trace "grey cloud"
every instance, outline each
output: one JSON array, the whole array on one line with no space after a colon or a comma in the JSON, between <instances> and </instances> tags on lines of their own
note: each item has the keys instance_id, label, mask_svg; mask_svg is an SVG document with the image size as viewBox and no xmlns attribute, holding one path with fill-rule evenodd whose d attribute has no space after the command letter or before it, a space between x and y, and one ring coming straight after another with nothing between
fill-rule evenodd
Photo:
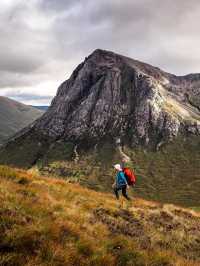
<instances>
[{"instance_id":1,"label":"grey cloud","mask_svg":"<svg viewBox=\"0 0 200 266\"><path fill-rule=\"evenodd\" d=\"M29 73L21 73L10 71L0 71L0 88L5 88L9 87L14 88L22 87L37 84L43 80L43 75L40 74L36 75Z\"/></svg>"},{"instance_id":2,"label":"grey cloud","mask_svg":"<svg viewBox=\"0 0 200 266\"><path fill-rule=\"evenodd\" d=\"M20 91L13 92L9 91L5 96L13 99L17 101L27 103L25 104L30 104L41 105L39 104L49 105L52 99L52 96L50 95L39 95L32 93L28 93L24 92L24 93Z\"/></svg>"},{"instance_id":3,"label":"grey cloud","mask_svg":"<svg viewBox=\"0 0 200 266\"><path fill-rule=\"evenodd\" d=\"M179 68L180 64L181 58L177 58L174 49L170 50L175 59L170 62L169 57L165 58L165 47L168 42L172 42L176 47L175 51L180 49L179 40L187 38L192 38L192 34L198 37L198 30L197 26L198 16L198 12L195 16L195 10L200 10L200 3L196 0L190 2L177 0L177 1L168 0L164 2L155 0L137 1L123 1L123 4L116 0L114 1L84 1L84 12L80 12L68 14L57 19L55 26L60 26L54 28L55 34L61 41L60 49L66 59L71 54L79 54L84 55L89 53L98 47L115 51L141 60L146 61L164 68L169 71L173 71L178 74L185 74L189 66L192 71L197 69L192 63L184 69L183 67ZM188 57L192 56L193 47L198 44L194 40L191 44L191 52ZM194 13L193 20L188 20L188 17ZM69 38L63 38L64 31ZM177 61L177 67L175 67L174 61ZM199 36L197 41L200 42Z\"/></svg>"},{"instance_id":4,"label":"grey cloud","mask_svg":"<svg viewBox=\"0 0 200 266\"><path fill-rule=\"evenodd\" d=\"M75 7L82 2L80 1L82 0L59 0L61 1L55 0L47 0L43 1L40 1L39 3L39 7L44 10L48 13L50 12L52 13L59 12L64 10L68 10Z\"/></svg>"},{"instance_id":5,"label":"grey cloud","mask_svg":"<svg viewBox=\"0 0 200 266\"><path fill-rule=\"evenodd\" d=\"M61 82L69 76L75 66L96 48L111 50L152 64L174 74L185 74L189 72L200 72L200 53L198 49L200 43L200 39L198 26L199 22L200 2L196 0L168 0L164 1L156 0L94 0L32 0L26 1L20 0L5 8L0 2L0 88L13 87L13 94L16 88L23 86L33 86L43 81L53 81L59 78Z\"/></svg>"}]
</instances>

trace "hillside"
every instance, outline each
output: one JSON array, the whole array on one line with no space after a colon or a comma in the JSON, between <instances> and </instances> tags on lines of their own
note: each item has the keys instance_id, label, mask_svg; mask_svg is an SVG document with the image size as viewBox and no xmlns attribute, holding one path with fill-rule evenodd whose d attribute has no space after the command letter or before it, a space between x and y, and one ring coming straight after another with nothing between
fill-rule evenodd
<instances>
[{"instance_id":1,"label":"hillside","mask_svg":"<svg viewBox=\"0 0 200 266\"><path fill-rule=\"evenodd\" d=\"M40 110L46 111L47 110L49 106L31 106L33 107Z\"/></svg>"},{"instance_id":2,"label":"hillside","mask_svg":"<svg viewBox=\"0 0 200 266\"><path fill-rule=\"evenodd\" d=\"M187 207L200 206L200 138L194 136L188 139L179 138L157 151L147 151L140 147L132 149L126 146L123 150L130 159L125 165L129 166L134 170L137 177L137 183L135 188L135 192L138 196L146 199L159 201L165 203L172 203ZM38 161L35 166L42 174L58 176L67 180L73 180L89 188L101 191L111 191L111 186L115 173L112 166L117 162L121 162L122 158L120 153L113 143L103 143L98 145L95 150L91 149L83 152L78 149L79 156L78 161L74 152L72 144L60 143L51 147L46 155ZM26 155L20 159L25 163L27 157Z\"/></svg>"},{"instance_id":3,"label":"hillside","mask_svg":"<svg viewBox=\"0 0 200 266\"><path fill-rule=\"evenodd\" d=\"M97 49L82 62L73 72L69 79L63 82L59 87L56 95L47 111L35 122L21 131L0 150L0 163L23 168L37 168L41 174L60 176L66 179L73 178L83 185L96 190L110 190L110 186L113 176L112 163L124 161L134 169L138 177L136 189L137 194L144 198L163 202L179 204L186 207L200 206L200 90L200 74L191 74L183 76L176 76L151 65L108 51Z\"/></svg>"},{"instance_id":4,"label":"hillside","mask_svg":"<svg viewBox=\"0 0 200 266\"><path fill-rule=\"evenodd\" d=\"M0 96L0 144L2 144L5 140L9 138L17 132L19 131L30 124L36 119L40 117L43 113L43 111L37 110L38 109L23 104L10 99L5 97Z\"/></svg>"},{"instance_id":5,"label":"hillside","mask_svg":"<svg viewBox=\"0 0 200 266\"><path fill-rule=\"evenodd\" d=\"M31 266L35 265L74 266L86 266L90 265L101 266L126 266L195 266L200 265L200 213L172 205L150 202L137 198L133 198L130 204L121 201L117 203L112 194L96 192L61 180L37 176L30 172L0 166L0 198L1 202L0 217L0 265L19 266L24 265Z\"/></svg>"}]
</instances>

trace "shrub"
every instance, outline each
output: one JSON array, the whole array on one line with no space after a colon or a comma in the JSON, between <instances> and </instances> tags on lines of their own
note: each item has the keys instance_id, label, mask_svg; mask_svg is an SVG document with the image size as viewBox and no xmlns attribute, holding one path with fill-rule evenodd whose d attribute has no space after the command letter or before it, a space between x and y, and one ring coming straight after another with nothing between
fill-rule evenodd
<instances>
[{"instance_id":1,"label":"shrub","mask_svg":"<svg viewBox=\"0 0 200 266\"><path fill-rule=\"evenodd\" d=\"M151 259L150 257L150 266L173 266L174 264L172 263L172 259L170 255L166 254L157 253L153 255Z\"/></svg>"},{"instance_id":2,"label":"shrub","mask_svg":"<svg viewBox=\"0 0 200 266\"><path fill-rule=\"evenodd\" d=\"M92 245L88 240L79 239L81 240L77 241L76 246L78 253L79 253L84 256L88 257L92 255L93 254L93 250Z\"/></svg>"},{"instance_id":3,"label":"shrub","mask_svg":"<svg viewBox=\"0 0 200 266\"><path fill-rule=\"evenodd\" d=\"M20 177L19 181L18 179L18 184L25 185L30 183L30 180L27 179L27 177L22 177L24 176Z\"/></svg>"},{"instance_id":4,"label":"shrub","mask_svg":"<svg viewBox=\"0 0 200 266\"><path fill-rule=\"evenodd\" d=\"M20 266L25 265L27 259L21 254L19 253L3 253L1 254L0 255L0 265L3 266Z\"/></svg>"},{"instance_id":5,"label":"shrub","mask_svg":"<svg viewBox=\"0 0 200 266\"><path fill-rule=\"evenodd\" d=\"M1 166L0 164L0 176L8 179L12 179L12 180L16 178L18 175L16 171L11 168L6 166Z\"/></svg>"},{"instance_id":6,"label":"shrub","mask_svg":"<svg viewBox=\"0 0 200 266\"><path fill-rule=\"evenodd\" d=\"M119 266L146 266L145 259L140 252L132 250L123 250L122 253L121 251L117 257L116 265Z\"/></svg>"},{"instance_id":7,"label":"shrub","mask_svg":"<svg viewBox=\"0 0 200 266\"><path fill-rule=\"evenodd\" d=\"M7 233L2 242L1 245L4 249L11 250L15 252L21 252L25 254L36 254L36 252L41 246L40 234L38 231L31 229L25 227L25 228L20 227L16 227L11 233Z\"/></svg>"}]
</instances>

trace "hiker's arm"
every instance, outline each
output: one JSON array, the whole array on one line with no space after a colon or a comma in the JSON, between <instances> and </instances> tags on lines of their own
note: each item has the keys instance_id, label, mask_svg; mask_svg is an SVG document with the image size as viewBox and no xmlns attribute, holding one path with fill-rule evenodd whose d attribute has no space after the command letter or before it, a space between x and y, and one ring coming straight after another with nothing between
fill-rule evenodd
<instances>
[{"instance_id":1,"label":"hiker's arm","mask_svg":"<svg viewBox=\"0 0 200 266\"><path fill-rule=\"evenodd\" d=\"M113 184L112 183L112 188L113 188L117 185L118 173L115 178L115 180Z\"/></svg>"},{"instance_id":2,"label":"hiker's arm","mask_svg":"<svg viewBox=\"0 0 200 266\"><path fill-rule=\"evenodd\" d=\"M114 188L116 185L116 181L112 184L112 188Z\"/></svg>"}]
</instances>

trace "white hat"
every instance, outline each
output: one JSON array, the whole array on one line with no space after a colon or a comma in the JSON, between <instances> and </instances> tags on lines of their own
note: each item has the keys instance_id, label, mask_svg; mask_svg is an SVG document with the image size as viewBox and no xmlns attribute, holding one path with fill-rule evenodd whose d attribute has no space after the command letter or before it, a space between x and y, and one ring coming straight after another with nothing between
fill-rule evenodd
<instances>
[{"instance_id":1,"label":"white hat","mask_svg":"<svg viewBox=\"0 0 200 266\"><path fill-rule=\"evenodd\" d=\"M115 164L114 167L116 170L121 171L122 169L120 165L121 164Z\"/></svg>"}]
</instances>

